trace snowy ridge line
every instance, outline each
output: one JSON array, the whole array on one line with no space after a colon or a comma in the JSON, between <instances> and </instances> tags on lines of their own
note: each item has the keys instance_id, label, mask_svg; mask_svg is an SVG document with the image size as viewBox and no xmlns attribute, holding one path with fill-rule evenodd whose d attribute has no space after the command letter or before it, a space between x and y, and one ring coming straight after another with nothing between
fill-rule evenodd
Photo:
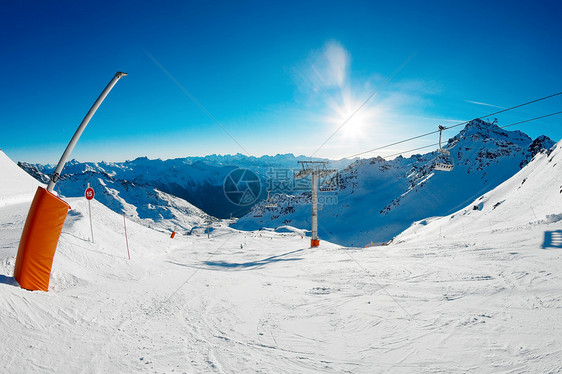
<instances>
[{"instance_id":1,"label":"snowy ridge line","mask_svg":"<svg viewBox=\"0 0 562 374\"><path fill-rule=\"evenodd\" d=\"M448 215L418 221L398 236L396 240L405 240L413 235L419 239L420 235L426 231L430 236L436 235L439 230L439 237L446 235L465 235L471 233L478 233L476 229L490 233L515 232L519 230L530 230L546 225L555 225L562 221L562 211L560 207L562 202L562 149L559 141L547 151L539 153L524 167L517 173L490 191L477 198L463 208Z\"/></svg>"},{"instance_id":2,"label":"snowy ridge line","mask_svg":"<svg viewBox=\"0 0 562 374\"><path fill-rule=\"evenodd\" d=\"M551 148L555 143L547 137L540 136L533 140L521 131L508 131L494 124L475 119L448 141L446 146L455 165L454 171L440 172L434 170L436 152L412 155L408 158L400 157L389 160L380 157L358 160L339 172L337 189L320 195L326 199L319 217L320 237L340 245L363 247L372 242L387 242L417 221L429 216L443 216L455 212L514 175L537 155ZM310 192L304 192L292 196L276 194L270 199L278 208L267 209L263 202L256 204L251 212L238 220L232 227L247 230L255 230L265 227L275 228L284 225L299 227L310 227Z\"/></svg>"},{"instance_id":3,"label":"snowy ridge line","mask_svg":"<svg viewBox=\"0 0 562 374\"><path fill-rule=\"evenodd\" d=\"M129 218L144 221L145 225L172 231L176 225L179 231L190 231L194 227L199 227L205 224L207 220L227 219L232 213L234 217L241 217L250 210L250 206L238 206L228 199L224 192L224 181L228 174L237 169L249 169L258 176L262 184L261 193L257 200L265 199L267 195L266 186L271 178L271 174L277 171L292 171L299 160L305 159L305 156L295 156L291 154L257 157L248 157L242 154L222 156L212 155L202 157L188 157L163 161L158 159L153 160L143 157L120 163L83 163L73 160L66 165L64 173L56 188L63 195L69 197L82 197L88 182L96 191L96 198L117 213L127 213ZM20 167L41 181L47 181L53 167L37 164L19 163ZM346 161L339 164L342 168L351 163Z\"/></svg>"},{"instance_id":4,"label":"snowy ridge line","mask_svg":"<svg viewBox=\"0 0 562 374\"><path fill-rule=\"evenodd\" d=\"M434 143L429 145L423 146L408 150L395 153L394 154L386 155L382 158L389 158L407 154L416 151L420 150L434 147L439 146L439 143ZM557 112L541 116L522 121L499 127L501 129L502 129L520 124L526 123L540 119L550 117L556 115L562 114L562 111ZM422 136L433 134L440 131L429 133ZM353 156L345 157L346 158L352 158L356 156L357 155ZM384 146L381 148L387 148L388 146ZM396 144L391 144L390 146ZM369 153L369 151L364 153ZM412 140L414 139L409 139Z\"/></svg>"},{"instance_id":5,"label":"snowy ridge line","mask_svg":"<svg viewBox=\"0 0 562 374\"><path fill-rule=\"evenodd\" d=\"M8 206L31 202L39 186L44 186L29 175L21 172L21 168L20 170L5 153L0 150L0 170L2 174L2 178L0 184L0 208Z\"/></svg>"}]
</instances>

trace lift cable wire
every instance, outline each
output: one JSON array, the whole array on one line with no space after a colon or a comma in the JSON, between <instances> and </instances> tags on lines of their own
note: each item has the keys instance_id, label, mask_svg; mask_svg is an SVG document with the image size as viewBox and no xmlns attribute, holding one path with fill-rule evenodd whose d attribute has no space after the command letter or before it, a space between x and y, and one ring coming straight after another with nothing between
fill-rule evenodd
<instances>
[{"instance_id":1,"label":"lift cable wire","mask_svg":"<svg viewBox=\"0 0 562 374\"><path fill-rule=\"evenodd\" d=\"M562 114L562 111L558 111L560 112L557 112L542 116L526 120L515 123L508 125L500 127L501 128L503 129L504 128L517 125L536 120L548 117L560 114Z\"/></svg>"},{"instance_id":2,"label":"lift cable wire","mask_svg":"<svg viewBox=\"0 0 562 374\"><path fill-rule=\"evenodd\" d=\"M342 158L343 159L353 158L364 154L369 153L386 148L403 143L434 134L438 133L439 130L434 131L423 134L406 139L382 146L358 153ZM562 91L557 93L537 99L521 104L508 108L489 114L476 118L477 120L492 116L512 110L541 101L560 95L562 95ZM446 129L449 129L468 124L470 122L474 120L462 122L458 124L446 127ZM508 125L508 126L512 126L520 123ZM545 117L542 117L532 119L533 120ZM546 117L551 116L547 115Z\"/></svg>"},{"instance_id":3,"label":"lift cable wire","mask_svg":"<svg viewBox=\"0 0 562 374\"><path fill-rule=\"evenodd\" d=\"M366 100L363 101L361 105L354 110L349 117L343 121L339 127L313 152L310 157L311 159L345 126L365 105L375 96L406 66L412 59L416 53L413 53L395 70L391 76L386 79L380 87L369 95Z\"/></svg>"},{"instance_id":4,"label":"lift cable wire","mask_svg":"<svg viewBox=\"0 0 562 374\"><path fill-rule=\"evenodd\" d=\"M194 104L216 124L220 129L238 145L247 156L250 156L250 154L232 134L218 121L216 117L203 106L193 95L193 94L184 87L166 68L147 51L145 51L146 54L161 71L182 91Z\"/></svg>"},{"instance_id":5,"label":"lift cable wire","mask_svg":"<svg viewBox=\"0 0 562 374\"><path fill-rule=\"evenodd\" d=\"M562 111L561 111L549 114L518 122L503 126L500 127L501 129L521 124L526 123L544 118L549 117L556 115L562 114ZM385 159L388 158L394 157L415 151L428 148L434 147L439 145L439 143L435 143L435 144L428 145L404 151L389 155L384 156Z\"/></svg>"}]
</instances>

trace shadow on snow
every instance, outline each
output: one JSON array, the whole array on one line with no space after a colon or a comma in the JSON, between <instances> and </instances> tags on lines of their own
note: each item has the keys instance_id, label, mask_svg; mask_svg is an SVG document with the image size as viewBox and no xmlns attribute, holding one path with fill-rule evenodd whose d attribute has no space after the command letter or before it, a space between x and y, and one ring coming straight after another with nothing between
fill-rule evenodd
<instances>
[{"instance_id":1,"label":"shadow on snow","mask_svg":"<svg viewBox=\"0 0 562 374\"><path fill-rule=\"evenodd\" d=\"M292 251L282 254L270 257L260 260L239 263L222 261L205 261L204 264L208 266L216 267L229 268L245 268L262 267L271 263L286 261L297 261L303 259L299 257L293 258L283 258L285 257L302 251L306 248L296 250Z\"/></svg>"},{"instance_id":2,"label":"shadow on snow","mask_svg":"<svg viewBox=\"0 0 562 374\"><path fill-rule=\"evenodd\" d=\"M553 231L545 231L544 236L544 241L542 245L543 250L544 249L549 248L562 248L562 230L557 230Z\"/></svg>"},{"instance_id":3,"label":"shadow on snow","mask_svg":"<svg viewBox=\"0 0 562 374\"><path fill-rule=\"evenodd\" d=\"M7 276L0 274L0 284L3 284L15 286L19 287L19 285L18 283L13 276Z\"/></svg>"}]
</instances>

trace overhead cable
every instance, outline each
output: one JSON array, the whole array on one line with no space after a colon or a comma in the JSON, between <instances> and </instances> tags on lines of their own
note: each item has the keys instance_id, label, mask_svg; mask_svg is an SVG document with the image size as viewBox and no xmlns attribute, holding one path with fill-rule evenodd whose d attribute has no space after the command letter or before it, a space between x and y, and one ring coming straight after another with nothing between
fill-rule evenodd
<instances>
[{"instance_id":1,"label":"overhead cable","mask_svg":"<svg viewBox=\"0 0 562 374\"><path fill-rule=\"evenodd\" d=\"M499 127L501 129L521 124L549 117L556 115L562 114L562 110L557 112L553 113L533 118L503 126ZM434 147L439 145L439 143L435 143L435 144L426 145L426 146L419 147L405 151L400 152L393 154L384 156L384 158L389 158L394 157L408 153L427 148Z\"/></svg>"},{"instance_id":2,"label":"overhead cable","mask_svg":"<svg viewBox=\"0 0 562 374\"><path fill-rule=\"evenodd\" d=\"M468 124L469 123L474 120L477 120L492 116L512 110L541 101L557 96L562 95L562 91L557 93L537 99L514 106L509 108L503 109L499 111L485 115L469 121L465 121L451 126L446 127L446 129L449 129ZM364 154L369 153L403 143L434 134L439 132L439 129L434 131L430 132L409 138L375 148L369 150L354 154L350 156L344 157L342 159L352 158L357 157ZM547 117L559 113L555 113L543 117L539 117L531 120ZM520 123L518 123L515 123L507 126L512 126Z\"/></svg>"}]
</instances>

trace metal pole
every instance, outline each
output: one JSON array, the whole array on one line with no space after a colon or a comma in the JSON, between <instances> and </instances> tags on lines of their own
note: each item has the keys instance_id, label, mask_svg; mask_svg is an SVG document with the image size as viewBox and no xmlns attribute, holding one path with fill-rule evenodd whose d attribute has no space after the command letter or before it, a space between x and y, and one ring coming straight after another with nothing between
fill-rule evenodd
<instances>
[{"instance_id":1,"label":"metal pole","mask_svg":"<svg viewBox=\"0 0 562 374\"><path fill-rule=\"evenodd\" d=\"M127 233L126 224L125 213L123 213L124 223L125 236L127 249L128 255L129 261L130 259L130 254L128 242Z\"/></svg>"},{"instance_id":2,"label":"metal pole","mask_svg":"<svg viewBox=\"0 0 562 374\"><path fill-rule=\"evenodd\" d=\"M91 229L91 233L92 243L94 243L94 239L93 226L92 222L91 205L91 200L88 200L89 210L90 225ZM90 183L88 181L88 188L90 187Z\"/></svg>"},{"instance_id":3,"label":"metal pole","mask_svg":"<svg viewBox=\"0 0 562 374\"><path fill-rule=\"evenodd\" d=\"M127 75L127 73L117 72L115 75L99 96L82 121L64 152L56 168L47 187L47 191L52 191L60 176L62 170L72 151L89 122L105 98L120 78Z\"/></svg>"},{"instance_id":4,"label":"metal pole","mask_svg":"<svg viewBox=\"0 0 562 374\"><path fill-rule=\"evenodd\" d=\"M311 238L312 242L312 246L318 246L314 244L316 244L318 240L318 190L317 192L318 185L317 181L318 177L318 173L317 170L313 170L311 175L312 183L312 234Z\"/></svg>"},{"instance_id":5,"label":"metal pole","mask_svg":"<svg viewBox=\"0 0 562 374\"><path fill-rule=\"evenodd\" d=\"M441 152L442 148L441 145L442 135L442 131L446 129L444 126L440 125L438 125L439 133L439 148Z\"/></svg>"}]
</instances>

